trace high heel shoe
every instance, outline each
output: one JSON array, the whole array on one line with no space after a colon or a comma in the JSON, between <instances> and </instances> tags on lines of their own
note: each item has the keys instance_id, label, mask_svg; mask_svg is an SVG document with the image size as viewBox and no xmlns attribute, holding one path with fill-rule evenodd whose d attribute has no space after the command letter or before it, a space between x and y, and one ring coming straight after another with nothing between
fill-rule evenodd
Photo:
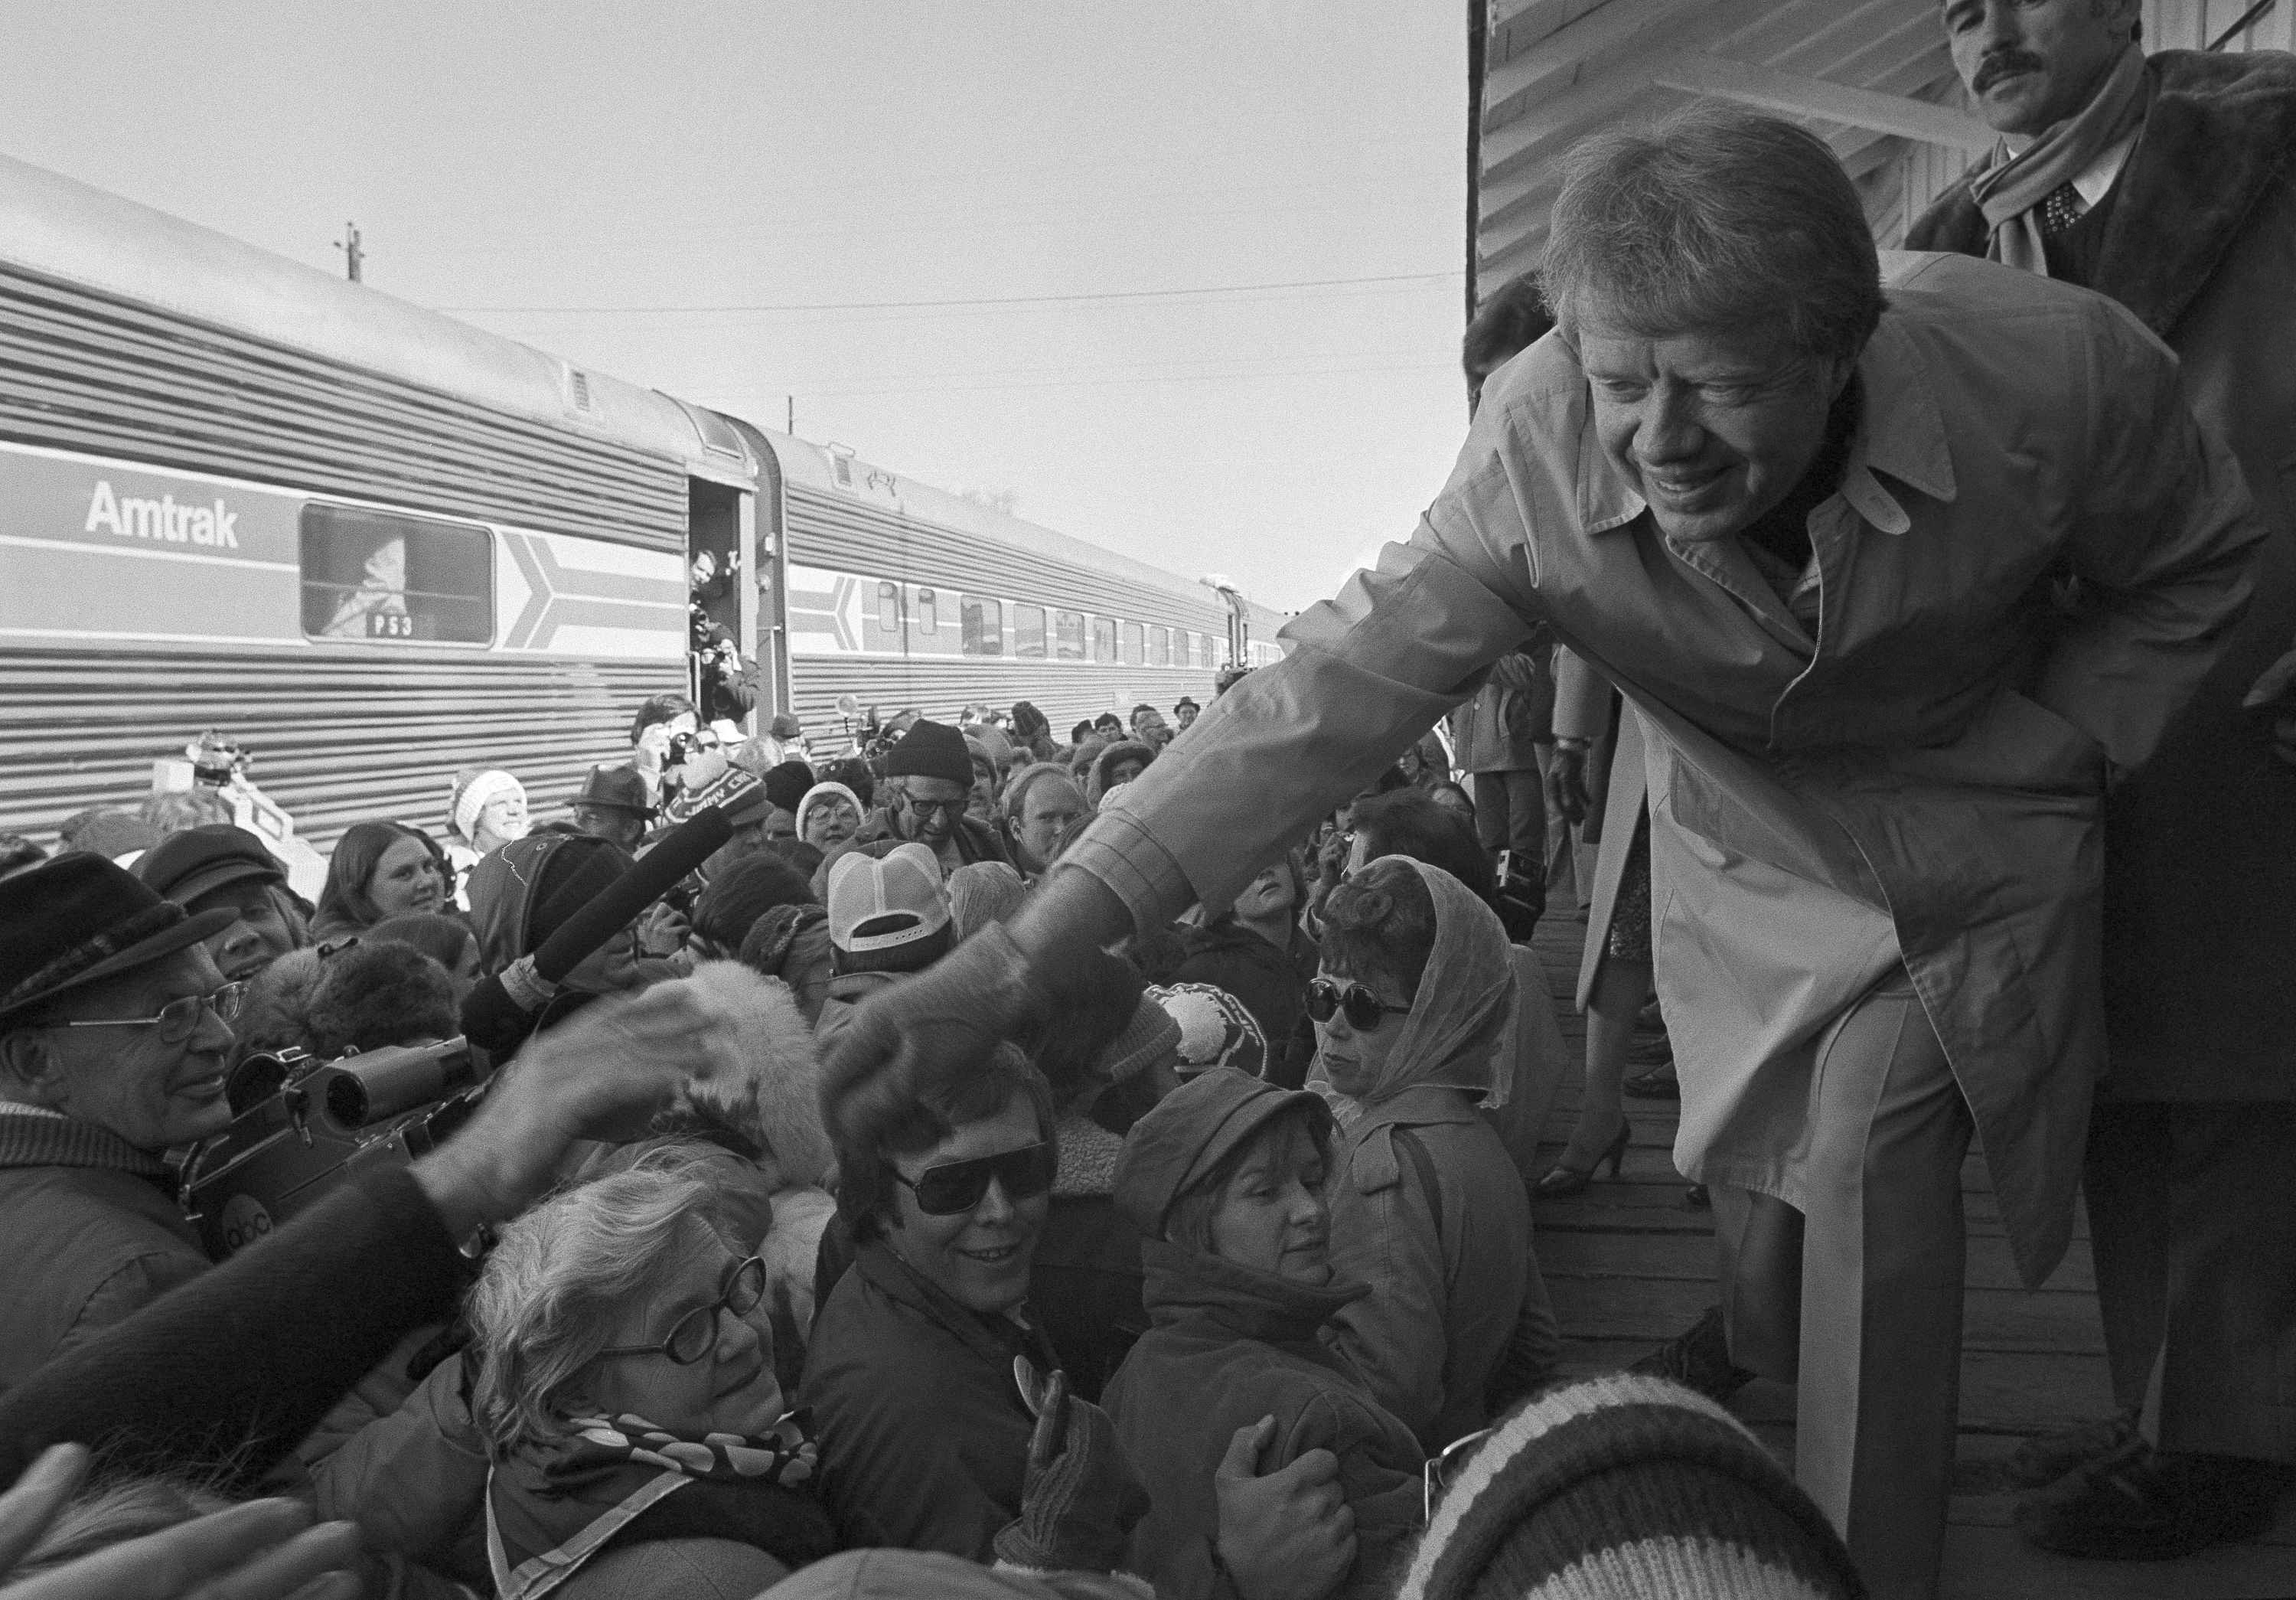
<instances>
[{"instance_id":1,"label":"high heel shoe","mask_svg":"<svg viewBox=\"0 0 2296 1600\"><path fill-rule=\"evenodd\" d=\"M1533 1199L1557 1199L1576 1196L1587 1189L1596 1172L1607 1162L1612 1180L1618 1178L1631 1135L1631 1125L1622 1120L1619 1131L1608 1145L1587 1168L1574 1168L1559 1162L1535 1183L1531 1191Z\"/></svg>"}]
</instances>

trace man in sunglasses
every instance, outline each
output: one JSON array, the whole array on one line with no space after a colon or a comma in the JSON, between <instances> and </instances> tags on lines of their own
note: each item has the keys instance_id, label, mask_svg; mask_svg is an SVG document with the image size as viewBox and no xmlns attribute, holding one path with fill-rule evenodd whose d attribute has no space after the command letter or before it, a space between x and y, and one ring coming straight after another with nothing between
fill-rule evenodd
<instances>
[{"instance_id":1,"label":"man in sunglasses","mask_svg":"<svg viewBox=\"0 0 2296 1600\"><path fill-rule=\"evenodd\" d=\"M231 1118L224 1082L240 986L227 985L202 942L230 926L238 914L227 908L190 914L99 856L70 853L0 882L0 1391L12 1387L47 1359L209 1266L176 1202L166 1152L222 1131Z\"/></svg>"},{"instance_id":2,"label":"man in sunglasses","mask_svg":"<svg viewBox=\"0 0 2296 1600\"><path fill-rule=\"evenodd\" d=\"M993 829L964 815L976 775L963 734L947 726L919 718L888 754L885 778L878 792L890 838L884 850L902 842L920 842L934 851L945 875L958 866L982 860L1009 861L1007 851Z\"/></svg>"}]
</instances>

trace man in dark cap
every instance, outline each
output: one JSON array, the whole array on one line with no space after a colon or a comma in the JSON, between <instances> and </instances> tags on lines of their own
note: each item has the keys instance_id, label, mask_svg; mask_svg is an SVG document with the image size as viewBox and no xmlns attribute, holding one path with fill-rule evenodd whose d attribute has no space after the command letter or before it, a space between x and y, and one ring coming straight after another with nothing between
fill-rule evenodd
<instances>
[{"instance_id":1,"label":"man in dark cap","mask_svg":"<svg viewBox=\"0 0 2296 1600\"><path fill-rule=\"evenodd\" d=\"M922 719L914 724L887 756L886 776L879 791L889 845L905 841L921 842L934 851L945 874L960 866L980 860L1010 860L995 832L964 815L975 775L964 736L953 726Z\"/></svg>"},{"instance_id":2,"label":"man in dark cap","mask_svg":"<svg viewBox=\"0 0 2296 1600\"><path fill-rule=\"evenodd\" d=\"M571 805L574 825L578 833L606 840L625 851L634 852L644 837L652 809L644 775L627 765L603 764L591 767Z\"/></svg>"},{"instance_id":3,"label":"man in dark cap","mask_svg":"<svg viewBox=\"0 0 2296 1600\"><path fill-rule=\"evenodd\" d=\"M0 1392L14 1385L50 1358L206 1268L208 1262L176 1203L165 1151L222 1131L230 1120L225 1076L242 989L226 982L203 942L232 927L238 915L227 907L190 915L127 871L93 855L73 853L0 882Z\"/></svg>"},{"instance_id":4,"label":"man in dark cap","mask_svg":"<svg viewBox=\"0 0 2296 1600\"><path fill-rule=\"evenodd\" d=\"M154 891L194 915L219 908L233 912L234 922L207 940L206 948L227 981L250 981L283 955L309 946L308 910L287 887L283 869L256 833L230 824L198 826L168 837L137 860L134 871Z\"/></svg>"}]
</instances>

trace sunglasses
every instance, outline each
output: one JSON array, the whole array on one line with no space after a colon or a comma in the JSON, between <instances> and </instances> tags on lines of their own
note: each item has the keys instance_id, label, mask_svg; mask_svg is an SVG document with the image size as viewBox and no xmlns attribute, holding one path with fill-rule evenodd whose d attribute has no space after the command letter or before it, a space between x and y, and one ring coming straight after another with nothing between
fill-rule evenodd
<instances>
[{"instance_id":1,"label":"sunglasses","mask_svg":"<svg viewBox=\"0 0 2296 1600\"><path fill-rule=\"evenodd\" d=\"M984 1199L992 1180L997 1183L1009 1201L1025 1200L1046 1193L1053 1185L1057 1165L1057 1148L1047 1142L996 1154L930 1168L914 1181L893 1168L893 1177L914 1193L919 1211L931 1216L954 1216L970 1211Z\"/></svg>"},{"instance_id":2,"label":"sunglasses","mask_svg":"<svg viewBox=\"0 0 2296 1600\"><path fill-rule=\"evenodd\" d=\"M1389 1005L1361 982L1349 982L1343 990L1331 980L1320 978L1310 983L1307 991L1306 1008L1310 1018L1318 1023L1328 1022L1336 1013L1343 1013L1350 1027L1360 1031L1374 1031L1387 1016L1406 1014L1410 1005Z\"/></svg>"},{"instance_id":3,"label":"sunglasses","mask_svg":"<svg viewBox=\"0 0 2296 1600\"><path fill-rule=\"evenodd\" d=\"M660 1354L676 1365L693 1365L707 1358L716 1348L720 1311L742 1317L755 1309L763 1298L767 1278L766 1265L759 1257L751 1256L732 1268L718 1301L693 1309L679 1318L665 1339L652 1344L610 1348L597 1352L600 1357Z\"/></svg>"},{"instance_id":4,"label":"sunglasses","mask_svg":"<svg viewBox=\"0 0 2296 1600\"><path fill-rule=\"evenodd\" d=\"M141 1018L72 1020L59 1024L66 1028L129 1027L156 1027L162 1041L176 1045L188 1040L200 1028L203 1013L210 1010L226 1024L235 1019L243 1006L247 986L240 981L226 984L209 995L184 997L166 1003L154 1015Z\"/></svg>"}]
</instances>

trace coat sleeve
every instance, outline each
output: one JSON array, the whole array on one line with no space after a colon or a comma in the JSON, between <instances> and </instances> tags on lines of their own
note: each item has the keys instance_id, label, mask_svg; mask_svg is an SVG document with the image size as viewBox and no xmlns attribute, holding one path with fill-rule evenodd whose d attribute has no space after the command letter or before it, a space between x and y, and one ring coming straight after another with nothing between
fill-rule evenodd
<instances>
[{"instance_id":1,"label":"coat sleeve","mask_svg":"<svg viewBox=\"0 0 2296 1600\"><path fill-rule=\"evenodd\" d=\"M1330 1449L1338 1459L1341 1488L1354 1515L1358 1547L1356 1561L1337 1595L1344 1600L1384 1600L1398 1593L1423 1523L1423 1456L1396 1437L1391 1421L1386 1427L1368 1407L1328 1393L1316 1397L1298 1415L1280 1456L1284 1465L1314 1448Z\"/></svg>"},{"instance_id":2,"label":"coat sleeve","mask_svg":"<svg viewBox=\"0 0 2296 1600\"><path fill-rule=\"evenodd\" d=\"M1358 1145L1332 1190L1332 1248L1335 1277L1368 1284L1370 1292L1344 1308L1330 1325L1325 1337L1368 1389L1375 1402L1404 1423L1424 1444L1444 1411L1448 1276L1433 1210L1417 1173L1392 1150L1392 1129L1380 1128Z\"/></svg>"},{"instance_id":3,"label":"coat sleeve","mask_svg":"<svg viewBox=\"0 0 2296 1600\"><path fill-rule=\"evenodd\" d=\"M236 1479L253 1483L411 1328L448 1315L462 1282L463 1260L417 1179L403 1167L371 1170L340 1187L268 1238L202 1274L47 1365L0 1399L0 1478L12 1477L51 1443L109 1441L122 1460L152 1467L231 1459Z\"/></svg>"},{"instance_id":4,"label":"coat sleeve","mask_svg":"<svg viewBox=\"0 0 2296 1600\"><path fill-rule=\"evenodd\" d=\"M1491 664L1528 640L1534 620L1522 516L1508 471L1521 445L1496 417L1476 425L1453 478L1407 543L1386 546L1374 571L1355 573L1335 599L1313 607L1283 629L1286 659L1247 676L1135 781L1103 804L1099 816L1063 859L1099 877L1130 909L1138 928L1168 923L1193 901L1223 905L1320 816L1368 785L1445 712L1480 688Z\"/></svg>"},{"instance_id":5,"label":"coat sleeve","mask_svg":"<svg viewBox=\"0 0 2296 1600\"><path fill-rule=\"evenodd\" d=\"M2250 498L2236 462L2223 441L2194 417L2178 390L2176 357L2128 314L2099 299L2086 342L2089 432L2081 485L2088 491L2075 513L2069 554L2085 594L2081 613L2047 659L2037 698L2101 742L2115 767L2132 769L2148 759L2169 720L2199 685L2249 603L2251 566L2267 531Z\"/></svg>"}]
</instances>

